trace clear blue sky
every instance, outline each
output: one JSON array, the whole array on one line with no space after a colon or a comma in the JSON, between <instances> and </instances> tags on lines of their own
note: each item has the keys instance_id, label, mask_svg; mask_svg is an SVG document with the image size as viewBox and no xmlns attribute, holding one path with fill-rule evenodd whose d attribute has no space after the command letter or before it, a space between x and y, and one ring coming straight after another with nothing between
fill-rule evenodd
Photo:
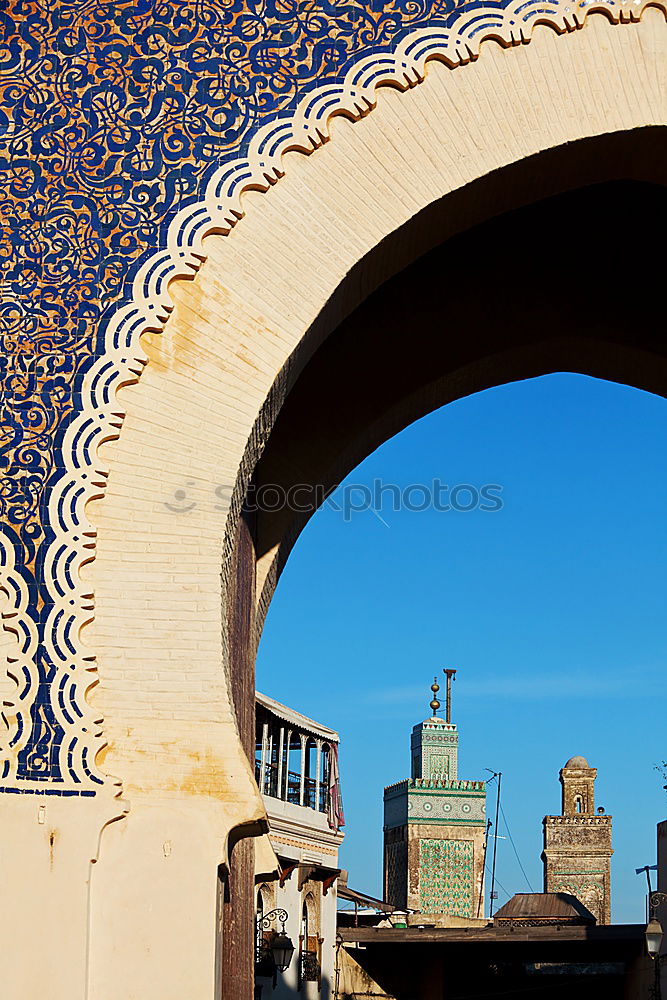
<instances>
[{"instance_id":1,"label":"clear blue sky","mask_svg":"<svg viewBox=\"0 0 667 1000\"><path fill-rule=\"evenodd\" d=\"M346 483L443 483L503 484L502 511L381 511L385 523L368 510L353 515L349 522L327 504L312 518L293 551L270 609L258 659L257 688L339 731L347 831L340 858L355 889L381 894L383 786L408 776L410 727L427 716L433 675L446 665L458 668L452 711L460 733L459 776L482 779L486 767L503 771L503 807L532 889L540 891L542 815L560 812L559 769L571 755L584 754L598 770L595 801L613 815L614 843L612 902L614 921L643 921L645 881L633 869L655 861L655 826L667 813L667 796L653 765L667 757L664 719L667 702L667 629L665 576L667 572L667 401L624 386L563 374L499 387L450 404L414 424L380 448L352 473ZM508 840L499 840L498 879L508 893L528 890Z\"/></svg>"}]
</instances>

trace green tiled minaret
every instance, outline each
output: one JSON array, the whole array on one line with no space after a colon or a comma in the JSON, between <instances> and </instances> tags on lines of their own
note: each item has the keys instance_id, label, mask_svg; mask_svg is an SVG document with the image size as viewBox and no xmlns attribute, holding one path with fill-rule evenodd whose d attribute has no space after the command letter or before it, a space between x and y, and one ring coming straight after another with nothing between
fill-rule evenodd
<instances>
[{"instance_id":1,"label":"green tiled minaret","mask_svg":"<svg viewBox=\"0 0 667 1000\"><path fill-rule=\"evenodd\" d=\"M385 898L396 906L426 913L465 917L483 916L483 856L486 819L485 812L486 782L458 779L458 731L451 719L451 687L456 671L447 669L447 702L445 719L437 714L440 707L437 678L433 682L432 716L413 728L411 740L412 767L411 778L384 788L384 870Z\"/></svg>"}]
</instances>

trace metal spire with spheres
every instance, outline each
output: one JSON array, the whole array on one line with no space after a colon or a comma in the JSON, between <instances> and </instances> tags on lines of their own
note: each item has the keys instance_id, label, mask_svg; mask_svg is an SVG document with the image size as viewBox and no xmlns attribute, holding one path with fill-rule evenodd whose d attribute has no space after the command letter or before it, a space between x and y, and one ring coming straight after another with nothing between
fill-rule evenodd
<instances>
[{"instance_id":1,"label":"metal spire with spheres","mask_svg":"<svg viewBox=\"0 0 667 1000\"><path fill-rule=\"evenodd\" d=\"M446 722L451 724L451 685L458 670L451 668L443 668L443 671L446 675ZM433 717L435 717L442 704L438 699L438 693L440 689L436 676L430 689L433 693L433 697L430 703L430 707L433 713Z\"/></svg>"},{"instance_id":2,"label":"metal spire with spheres","mask_svg":"<svg viewBox=\"0 0 667 1000\"><path fill-rule=\"evenodd\" d=\"M437 677L434 677L434 681L431 687L433 693L433 697L430 703L430 707L433 713L433 717L435 717L439 708L441 703L438 699L438 693L440 689L439 685L437 682Z\"/></svg>"}]
</instances>

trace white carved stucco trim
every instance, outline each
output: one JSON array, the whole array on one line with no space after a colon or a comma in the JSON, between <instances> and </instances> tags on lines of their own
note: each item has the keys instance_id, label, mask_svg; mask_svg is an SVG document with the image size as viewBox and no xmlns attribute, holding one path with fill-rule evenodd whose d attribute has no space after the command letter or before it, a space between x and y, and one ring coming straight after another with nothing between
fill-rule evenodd
<instances>
[{"instance_id":1,"label":"white carved stucco trim","mask_svg":"<svg viewBox=\"0 0 667 1000\"><path fill-rule=\"evenodd\" d=\"M30 596L28 587L23 578L16 570L14 545L6 535L0 534L0 594L3 599L1 614L3 629L10 641L3 643L4 653L4 669L11 686L3 685L2 719L0 723L0 754L1 766L7 773L3 781L9 781L15 769L16 756L25 745L30 735L30 709L32 702L31 695L38 683L36 660L38 641L38 630L30 611ZM26 721L21 727L18 723L19 717Z\"/></svg>"}]
</instances>

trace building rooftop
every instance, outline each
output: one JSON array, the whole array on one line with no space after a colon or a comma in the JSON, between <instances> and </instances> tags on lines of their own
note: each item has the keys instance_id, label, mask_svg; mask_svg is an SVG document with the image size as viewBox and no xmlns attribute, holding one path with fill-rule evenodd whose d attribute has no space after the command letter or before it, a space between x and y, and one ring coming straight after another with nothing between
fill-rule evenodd
<instances>
[{"instance_id":1,"label":"building rooftop","mask_svg":"<svg viewBox=\"0 0 667 1000\"><path fill-rule=\"evenodd\" d=\"M479 927L475 925L454 928L410 927L404 929L380 927L343 927L338 930L343 943L360 943L368 947L376 946L392 949L399 944L409 944L472 945L485 943L490 944L507 942L522 948L526 942L565 941L584 942L588 945L599 943L635 943L642 953L645 947L645 924L617 924L598 926L567 925L554 925L513 927L509 925Z\"/></svg>"},{"instance_id":2,"label":"building rooftop","mask_svg":"<svg viewBox=\"0 0 667 1000\"><path fill-rule=\"evenodd\" d=\"M296 728L301 729L322 737L327 741L339 743L339 734L333 730L257 691L256 696L256 702L282 720L291 724Z\"/></svg>"},{"instance_id":3,"label":"building rooftop","mask_svg":"<svg viewBox=\"0 0 667 1000\"><path fill-rule=\"evenodd\" d=\"M593 925L596 921L594 915L573 895L563 892L549 892L545 893L517 893L494 914L494 922L502 923L512 921L524 923L555 924L566 923L584 925Z\"/></svg>"}]
</instances>

